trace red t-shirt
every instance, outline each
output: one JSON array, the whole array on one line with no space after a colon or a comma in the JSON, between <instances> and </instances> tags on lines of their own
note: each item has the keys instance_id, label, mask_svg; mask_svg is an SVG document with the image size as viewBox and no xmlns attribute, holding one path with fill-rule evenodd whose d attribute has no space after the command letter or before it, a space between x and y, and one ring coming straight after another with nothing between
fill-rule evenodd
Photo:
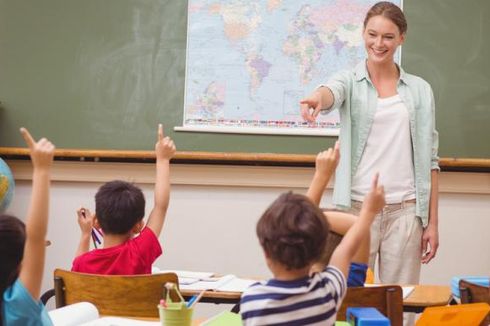
<instances>
[{"instance_id":1,"label":"red t-shirt","mask_svg":"<svg viewBox=\"0 0 490 326\"><path fill-rule=\"evenodd\" d=\"M151 267L154 261L161 255L162 251L159 241L151 229L145 227L142 231L139 236L129 240L122 244L112 247L92 250L75 258L73 262L72 271L92 274L117 275L151 274Z\"/></svg>"}]
</instances>

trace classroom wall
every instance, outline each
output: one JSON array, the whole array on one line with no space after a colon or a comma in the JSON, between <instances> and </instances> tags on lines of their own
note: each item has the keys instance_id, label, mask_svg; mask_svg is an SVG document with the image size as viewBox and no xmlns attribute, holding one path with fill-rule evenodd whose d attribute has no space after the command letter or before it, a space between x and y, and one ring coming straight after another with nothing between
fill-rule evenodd
<instances>
[{"instance_id":1,"label":"classroom wall","mask_svg":"<svg viewBox=\"0 0 490 326\"><path fill-rule=\"evenodd\" d=\"M313 174L313 168L195 165L179 165L171 167L172 190L171 200L166 222L160 240L163 245L163 255L157 261L155 265L162 269L182 269L269 277L255 233L255 225L262 212L281 192L289 190L304 193ZM452 275L490 275L490 256L487 252L490 247L490 173L453 173L440 173L440 237L441 247L435 261L422 269L421 283L434 284L449 284ZM57 267L69 269L78 243L79 233L75 211L81 205L94 209L93 196L102 182L118 178L136 182L143 188L147 201L147 215L151 209L153 201L154 164L144 164L55 162L53 174L50 219L48 238L52 243L48 250L42 291L52 287L52 271ZM17 179L15 197L9 211L21 218L25 216L30 196L30 161L8 161ZM331 189L323 200L324 206L330 201ZM221 308L214 306L209 314Z\"/></svg>"}]
</instances>

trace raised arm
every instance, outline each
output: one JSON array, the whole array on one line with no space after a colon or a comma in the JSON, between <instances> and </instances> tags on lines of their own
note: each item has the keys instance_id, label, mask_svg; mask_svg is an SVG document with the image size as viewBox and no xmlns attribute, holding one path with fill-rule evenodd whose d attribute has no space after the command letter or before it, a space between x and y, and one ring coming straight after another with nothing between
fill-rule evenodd
<instances>
[{"instance_id":1,"label":"raised arm","mask_svg":"<svg viewBox=\"0 0 490 326\"><path fill-rule=\"evenodd\" d=\"M156 175L154 195L154 207L150 214L147 225L154 233L157 237L160 235L164 222L167 209L169 204L170 190L170 159L174 156L176 149L173 141L168 137L164 137L163 128L161 124L158 125L158 139L155 146L156 160Z\"/></svg>"},{"instance_id":2,"label":"raised arm","mask_svg":"<svg viewBox=\"0 0 490 326\"><path fill-rule=\"evenodd\" d=\"M50 175L55 146L50 142L44 138L36 142L25 128L21 128L21 133L25 141L29 148L33 167L32 193L26 221L26 241L24 249L24 254L19 278L24 286L35 299L39 299L45 260L46 237L48 220Z\"/></svg>"},{"instance_id":3,"label":"raised arm","mask_svg":"<svg viewBox=\"0 0 490 326\"><path fill-rule=\"evenodd\" d=\"M81 231L81 235L79 245L76 253L76 257L89 251L90 247L90 240L92 235L92 231L94 219L94 217L90 211L82 207L77 210L77 218Z\"/></svg>"},{"instance_id":4,"label":"raised arm","mask_svg":"<svg viewBox=\"0 0 490 326\"><path fill-rule=\"evenodd\" d=\"M327 87L323 86L318 88L311 94L305 98L300 101L301 115L305 121L314 122L321 110L330 108L334 102L334 97L332 91Z\"/></svg>"},{"instance_id":5,"label":"raised arm","mask_svg":"<svg viewBox=\"0 0 490 326\"><path fill-rule=\"evenodd\" d=\"M318 206L320 204L321 198L326 187L338 164L340 156L339 151L339 142L337 141L333 149L331 148L325 151L319 153L316 158L315 167L315 173L309 188L306 195L310 200Z\"/></svg>"},{"instance_id":6,"label":"raised arm","mask_svg":"<svg viewBox=\"0 0 490 326\"><path fill-rule=\"evenodd\" d=\"M369 232L370 227L375 216L385 205L384 192L383 186L378 186L378 174L374 178L370 192L367 194L360 212L359 217L356 221L344 236L341 242L332 255L330 263L340 269L344 275L348 275L349 265L360 246L362 241Z\"/></svg>"}]
</instances>

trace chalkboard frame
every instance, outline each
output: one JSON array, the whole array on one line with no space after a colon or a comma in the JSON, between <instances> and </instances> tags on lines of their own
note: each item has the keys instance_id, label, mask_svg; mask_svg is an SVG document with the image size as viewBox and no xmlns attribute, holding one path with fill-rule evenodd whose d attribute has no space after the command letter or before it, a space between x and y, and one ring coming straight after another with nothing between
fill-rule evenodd
<instances>
[{"instance_id":1,"label":"chalkboard frame","mask_svg":"<svg viewBox=\"0 0 490 326\"><path fill-rule=\"evenodd\" d=\"M172 160L172 163L181 164L201 164L224 165L243 165L266 166L281 166L314 167L316 155L302 154L253 153L219 152L178 151ZM154 151L81 150L75 149L57 149L55 153L55 160L64 161L71 161L120 162L151 163L155 163L155 155ZM441 158L439 164L442 171L447 172L451 171L456 172L482 172L486 173L490 172L490 159L472 159L450 158ZM0 147L0 156L5 159L15 159L24 160L29 159L29 152L27 148L5 147Z\"/></svg>"}]
</instances>

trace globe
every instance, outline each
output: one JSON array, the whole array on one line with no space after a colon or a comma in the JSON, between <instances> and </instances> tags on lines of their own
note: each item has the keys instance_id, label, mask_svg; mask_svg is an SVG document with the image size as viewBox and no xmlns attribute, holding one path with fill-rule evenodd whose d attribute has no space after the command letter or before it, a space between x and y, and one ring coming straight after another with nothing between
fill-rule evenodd
<instances>
[{"instance_id":1,"label":"globe","mask_svg":"<svg viewBox=\"0 0 490 326\"><path fill-rule=\"evenodd\" d=\"M0 158L0 213L3 213L8 207L11 203L15 187L14 179L11 171L7 164Z\"/></svg>"}]
</instances>

